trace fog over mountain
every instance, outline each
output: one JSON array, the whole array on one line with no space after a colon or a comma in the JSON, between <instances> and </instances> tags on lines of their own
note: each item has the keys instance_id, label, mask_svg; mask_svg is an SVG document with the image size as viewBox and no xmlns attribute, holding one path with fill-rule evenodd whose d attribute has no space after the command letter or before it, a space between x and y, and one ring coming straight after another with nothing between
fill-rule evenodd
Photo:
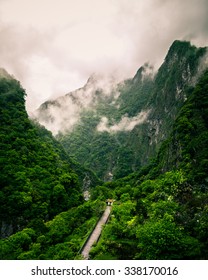
<instances>
[{"instance_id":1,"label":"fog over mountain","mask_svg":"<svg viewBox=\"0 0 208 280\"><path fill-rule=\"evenodd\" d=\"M198 46L208 45L208 0L148 0L144 1L132 0L107 0L103 1L89 0L61 0L57 1L41 0L10 0L4 1L0 0L0 7L0 59L1 63L0 67L4 68L22 82L27 91L27 108L30 113L44 101L58 96L83 86L92 73L103 73L116 76L118 80L132 76L140 66L149 61L154 64L156 68L160 65L170 45L176 39L190 41Z\"/></svg>"},{"instance_id":2,"label":"fog over mountain","mask_svg":"<svg viewBox=\"0 0 208 280\"><path fill-rule=\"evenodd\" d=\"M0 148L0 260L84 260L86 256L83 252L104 216L105 209L110 210L107 222L100 232L101 236L93 244L87 258L93 260L208 260L208 63L208 0L40 0L0 0L0 113L1 127ZM48 269L37 269L36 275L48 275ZM176 267L167 274L176 275ZM161 269L158 274L164 274Z\"/></svg>"},{"instance_id":3,"label":"fog over mountain","mask_svg":"<svg viewBox=\"0 0 208 280\"><path fill-rule=\"evenodd\" d=\"M123 116L121 120L116 124L111 125L113 126L109 126L108 121L109 120L105 117L102 117L101 122L98 124L97 129L100 132L106 131L109 132L127 131L131 131L135 126L141 124L145 122L149 113L149 110L145 111L143 111L138 114L137 116L133 117L128 117L127 115Z\"/></svg>"}]
</instances>

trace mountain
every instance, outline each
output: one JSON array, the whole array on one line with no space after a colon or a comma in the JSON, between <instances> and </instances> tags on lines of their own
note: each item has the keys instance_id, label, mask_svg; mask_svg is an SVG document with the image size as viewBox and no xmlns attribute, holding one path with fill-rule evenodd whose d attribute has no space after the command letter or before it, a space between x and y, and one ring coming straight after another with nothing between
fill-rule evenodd
<instances>
[{"instance_id":1,"label":"mountain","mask_svg":"<svg viewBox=\"0 0 208 280\"><path fill-rule=\"evenodd\" d=\"M25 109L25 92L20 83L3 72L0 78L0 118L1 122L0 145L0 166L1 170L0 179L0 236L3 238L7 237L16 232L27 227L39 228L45 222L50 220L59 213L82 204L84 200L82 193L90 187L99 183L99 181L93 173L69 158L61 145L53 138L52 134L43 127L29 119Z\"/></svg>"},{"instance_id":2,"label":"mountain","mask_svg":"<svg viewBox=\"0 0 208 280\"><path fill-rule=\"evenodd\" d=\"M39 122L55 133L57 138L62 144L69 155L74 157L79 162L88 168L92 169L102 180L107 181L123 177L149 163L153 157L155 157L162 143L169 135L171 131L173 123L179 110L186 100L188 96L187 87L194 85L206 65L205 61L207 48L198 48L187 42L175 41L170 48L161 67L156 71L147 63L139 69L134 77L119 83L115 83L113 79L103 79L95 75L90 78L84 87L68 94L55 100L47 102L41 105L36 115Z\"/></svg>"},{"instance_id":3,"label":"mountain","mask_svg":"<svg viewBox=\"0 0 208 280\"><path fill-rule=\"evenodd\" d=\"M114 201L110 217L97 244L90 250L90 259L135 259L139 260L160 259L208 259L207 231L208 223L208 118L208 73L206 57L206 48L197 48L186 42L174 41L161 67L156 72L148 63L141 67L133 78L116 84L114 79L93 75L84 87L55 100L43 103L36 115L52 129L55 137L35 120L30 120L25 109L25 92L18 81L11 77L0 77L0 118L1 122L0 145L0 224L1 230L0 249L0 259L16 259L20 260L37 259L81 259L80 250L88 239L106 207L106 199L110 198ZM86 167L93 166L94 171L108 182L103 183ZM88 191L90 195L84 200L83 191ZM85 166L75 161L77 157Z\"/></svg>"},{"instance_id":4,"label":"mountain","mask_svg":"<svg viewBox=\"0 0 208 280\"><path fill-rule=\"evenodd\" d=\"M207 231L208 221L208 146L208 70L203 73L196 85L186 90L187 99L179 111L173 124L173 128L168 138L163 142L155 159L151 164L128 176L113 182L109 182L104 185L101 193L94 192L95 198L109 193L117 202L113 207L111 219L105 228L100 241L91 252L91 259L145 259L149 260L168 259L208 259L208 235Z\"/></svg>"},{"instance_id":5,"label":"mountain","mask_svg":"<svg viewBox=\"0 0 208 280\"><path fill-rule=\"evenodd\" d=\"M3 79L1 78L9 79L13 79L13 78L4 68L0 68L0 78Z\"/></svg>"}]
</instances>

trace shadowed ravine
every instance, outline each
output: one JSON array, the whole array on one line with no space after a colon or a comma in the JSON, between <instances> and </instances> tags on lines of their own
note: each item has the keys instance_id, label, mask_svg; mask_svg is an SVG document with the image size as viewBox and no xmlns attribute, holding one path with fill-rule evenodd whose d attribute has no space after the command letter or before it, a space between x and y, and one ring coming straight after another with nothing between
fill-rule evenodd
<instances>
[{"instance_id":1,"label":"shadowed ravine","mask_svg":"<svg viewBox=\"0 0 208 280\"><path fill-rule=\"evenodd\" d=\"M98 240L100 236L102 231L102 227L108 220L111 210L111 206L107 206L105 210L105 211L100 219L97 224L95 228L90 237L83 248L82 252L81 253L84 258L85 259L89 259L89 253L93 244L95 244Z\"/></svg>"}]
</instances>

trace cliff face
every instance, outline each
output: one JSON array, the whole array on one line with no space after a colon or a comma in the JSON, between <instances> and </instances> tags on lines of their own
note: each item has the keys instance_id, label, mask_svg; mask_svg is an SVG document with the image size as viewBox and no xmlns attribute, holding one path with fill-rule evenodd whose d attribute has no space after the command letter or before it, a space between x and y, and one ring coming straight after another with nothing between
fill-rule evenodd
<instances>
[{"instance_id":1,"label":"cliff face","mask_svg":"<svg viewBox=\"0 0 208 280\"><path fill-rule=\"evenodd\" d=\"M172 129L172 125L176 117L179 110L186 100L187 98L188 91L186 91L187 87L193 86L197 80L205 66L203 63L203 58L206 52L206 48L201 48L197 49L196 47L190 45L190 43L186 42L175 41L171 47L162 65L155 76L153 83L151 96L146 106L151 109L147 122L145 130L142 135L142 140L137 144L145 146L145 150L142 154L141 159L142 166L146 163L148 158L153 157L163 141L167 138ZM136 128L139 132L140 127Z\"/></svg>"},{"instance_id":2,"label":"cliff face","mask_svg":"<svg viewBox=\"0 0 208 280\"><path fill-rule=\"evenodd\" d=\"M208 171L208 132L207 134L208 126L208 90L207 86L208 82L208 71L206 70L195 87L189 88L188 92L189 96L187 100L181 109L174 123L172 132L166 141L162 145L158 156L159 168L162 172L177 168L177 169L181 168L185 170L194 181L203 188L207 185L208 179L207 173Z\"/></svg>"},{"instance_id":3,"label":"cliff face","mask_svg":"<svg viewBox=\"0 0 208 280\"><path fill-rule=\"evenodd\" d=\"M147 64L140 68L133 78L116 85L109 81L107 85L98 77L92 76L85 87L54 101L49 101L42 105L39 112L49 125L59 125L57 138L61 144L46 129L28 119L24 104L25 92L17 81L5 77L0 78L0 117L1 123L0 148L0 259L77 259L77 253L83 245L83 240L88 236L105 207L106 198L115 198L112 217L103 230L102 240L90 251L90 259L196 259L208 259L207 231L208 223L208 103L208 71L206 61L205 49L198 49L185 42L176 41L170 49L163 64L158 71L154 72L151 66ZM108 182L102 185L90 171L74 161L69 155L76 156L82 163L96 171L99 176ZM71 123L65 123L73 117ZM85 196L85 203L81 191ZM154 156L154 160L149 159Z\"/></svg>"},{"instance_id":4,"label":"cliff face","mask_svg":"<svg viewBox=\"0 0 208 280\"><path fill-rule=\"evenodd\" d=\"M108 180L125 176L143 166L149 162L151 158L155 156L161 144L169 135L174 121L179 110L186 100L188 96L187 87L194 85L201 74L206 65L205 58L206 48L197 48L188 42L175 41L170 48L164 62L156 73L148 63L141 67L133 78L117 84L112 80L105 81L100 77L95 76L89 80L85 87L74 92L68 94L54 101L50 101L42 105L37 114L37 119L41 122L48 128L54 130L58 139L63 145L69 154L76 157L78 161L96 172L101 179Z\"/></svg>"}]
</instances>

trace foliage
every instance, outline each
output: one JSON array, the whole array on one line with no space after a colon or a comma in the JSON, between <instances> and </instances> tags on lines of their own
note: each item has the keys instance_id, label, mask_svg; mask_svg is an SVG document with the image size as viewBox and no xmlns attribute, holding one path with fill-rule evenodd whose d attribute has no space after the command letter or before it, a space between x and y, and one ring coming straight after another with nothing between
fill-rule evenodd
<instances>
[{"instance_id":1,"label":"foliage","mask_svg":"<svg viewBox=\"0 0 208 280\"><path fill-rule=\"evenodd\" d=\"M151 220L142 225L138 227L137 231L138 243L138 248L140 252L136 256L137 259L151 259L149 260L158 259L189 259L196 258L200 256L200 244L198 240L192 237L185 235L184 231L174 223L171 216L166 213L162 219L158 220Z\"/></svg>"},{"instance_id":2,"label":"foliage","mask_svg":"<svg viewBox=\"0 0 208 280\"><path fill-rule=\"evenodd\" d=\"M79 251L83 244L83 242L87 237L94 226L99 216L100 202L91 203L87 202L86 203L59 214L49 221L44 224L44 229L38 232L31 228L26 228L12 235L6 239L0 240L0 245L1 249L0 256L1 259L17 259L21 260L32 259L55 259L59 260L66 259L74 259L79 258ZM101 206L101 212L103 209Z\"/></svg>"},{"instance_id":3,"label":"foliage","mask_svg":"<svg viewBox=\"0 0 208 280\"><path fill-rule=\"evenodd\" d=\"M156 156L159 149L162 143L170 134L172 130L172 126L180 109L183 105L190 93L186 88L195 81L201 60L206 51L206 48L197 48L188 42L175 41L170 48L164 62L156 73L151 66L146 64L139 69L134 77L119 84L109 95L102 98L101 92L99 101L93 105L93 109L83 110L80 122L74 126L72 131L62 133L57 138L63 145L70 156L74 156L80 163L94 171L103 181L108 181L122 178L144 166L150 163L152 158ZM123 129L116 131L98 131L97 126L105 116L109 122L109 126L118 124L124 117L133 118L143 111L149 112L148 121L135 126L133 130L127 131ZM190 129L184 119L184 125L185 129Z\"/></svg>"},{"instance_id":4,"label":"foliage","mask_svg":"<svg viewBox=\"0 0 208 280\"><path fill-rule=\"evenodd\" d=\"M208 259L208 237L207 233L208 223L208 113L208 71L204 71L196 85L187 88L196 71L200 58L206 49L198 49L187 44L176 41L170 49L163 65L154 79L148 77L148 86L144 80L142 68L134 78L121 85L119 99L121 111L113 111L113 106L109 106L106 113L110 121L119 120L124 112L133 117L147 103L151 104L153 110L149 124L144 124L141 129L135 128L132 132L112 134L107 132L99 133L95 131L101 116L88 112L84 112L80 123L70 136L59 135L59 139L70 155L70 150L76 150L81 163L85 163L85 169L68 156L61 144L54 139L51 134L38 124L30 121L24 107L25 92L16 80L0 79L0 117L1 121L0 144L0 223L1 227L0 252L0 259L81 259L80 250L105 208L105 200L109 198L115 199L110 218L104 228L101 237L90 253L90 259ZM87 202L83 201L81 185L85 183L87 189L89 181L91 182L91 199ZM88 168L98 169L99 176L105 179L112 178L110 173L119 179L102 184ZM151 132L146 128L159 124L160 138L154 138L157 129ZM157 115L161 118L162 127L159 122L151 122ZM142 167L144 154L147 159L148 165ZM144 98L137 101L145 88ZM107 107L101 107L102 116ZM139 107L133 107L131 115L130 110L134 103ZM145 146L140 145L146 139ZM166 109L160 104L167 104ZM177 97L174 93L182 93ZM170 113L164 111L171 108ZM145 130L149 136L145 138ZM172 96L166 96L169 91ZM155 158L149 159L155 153ZM134 169L135 173L129 173Z\"/></svg>"},{"instance_id":5,"label":"foliage","mask_svg":"<svg viewBox=\"0 0 208 280\"><path fill-rule=\"evenodd\" d=\"M0 246L1 248L0 259L57 259L76 258L84 239L88 236L89 232L94 226L98 217L103 210L103 204L98 202L92 203L84 203L82 193L81 185L86 178L88 187L99 181L93 173L89 170L85 169L69 158L61 145L52 137L51 133L46 130L37 123L30 121L25 110L25 92L17 81L12 79L0 79L0 115L1 123L0 144L1 148L0 153L0 166L1 170L0 181L0 215L1 235Z\"/></svg>"},{"instance_id":6,"label":"foliage","mask_svg":"<svg viewBox=\"0 0 208 280\"><path fill-rule=\"evenodd\" d=\"M207 90L208 78L207 70L194 88L188 89L190 95L185 104L180 111L173 126L173 130L169 137L161 147L157 157L150 165L136 173L130 175L125 178L109 183L117 200L117 205L114 206L111 219L104 229L103 235L100 241L97 245L91 252L92 259L104 259L106 251L111 258L120 259L126 258L133 259L208 259L207 243L208 237L206 229L208 225L207 212L208 195L207 164L206 166L208 156L207 149L207 128L207 104L208 94Z\"/></svg>"},{"instance_id":7,"label":"foliage","mask_svg":"<svg viewBox=\"0 0 208 280\"><path fill-rule=\"evenodd\" d=\"M24 105L25 92L17 81L12 79L0 79L0 117L1 121L0 144L0 166L1 170L0 181L0 198L1 202L0 209L0 221L5 225L1 227L1 236L6 237L11 230L13 233L29 225L35 224L37 219L41 219L45 221L51 218L55 215L72 207L77 206L83 202L80 192L80 186L77 174L72 168L76 164L72 164L69 158L49 132L42 127L31 122L28 118Z\"/></svg>"}]
</instances>

